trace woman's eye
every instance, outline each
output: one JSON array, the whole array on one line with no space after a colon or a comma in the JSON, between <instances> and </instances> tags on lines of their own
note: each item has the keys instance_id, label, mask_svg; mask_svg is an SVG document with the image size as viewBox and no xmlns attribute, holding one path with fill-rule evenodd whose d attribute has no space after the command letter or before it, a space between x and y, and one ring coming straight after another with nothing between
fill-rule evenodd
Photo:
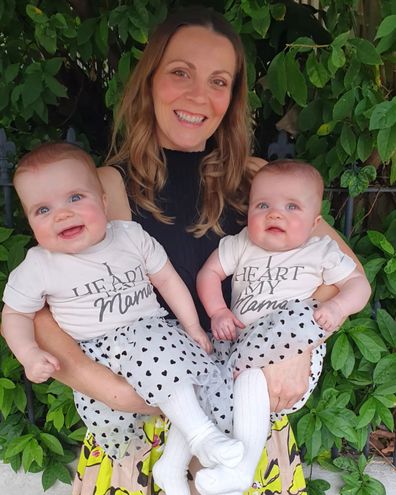
<instances>
[{"instance_id":1,"label":"woman's eye","mask_svg":"<svg viewBox=\"0 0 396 495\"><path fill-rule=\"evenodd\" d=\"M299 209L298 205L294 203L290 203L286 205L286 209L290 211L296 210Z\"/></svg>"},{"instance_id":2,"label":"woman's eye","mask_svg":"<svg viewBox=\"0 0 396 495\"><path fill-rule=\"evenodd\" d=\"M36 210L36 214L38 215L42 215L45 214L49 212L49 208L45 206L41 207L40 207Z\"/></svg>"},{"instance_id":3,"label":"woman's eye","mask_svg":"<svg viewBox=\"0 0 396 495\"><path fill-rule=\"evenodd\" d=\"M212 81L215 86L222 87L226 87L228 85L226 80L221 79L215 79Z\"/></svg>"},{"instance_id":4,"label":"woman's eye","mask_svg":"<svg viewBox=\"0 0 396 495\"><path fill-rule=\"evenodd\" d=\"M268 208L268 204L264 202L262 202L258 204L257 207L259 209L266 209Z\"/></svg>"},{"instance_id":5,"label":"woman's eye","mask_svg":"<svg viewBox=\"0 0 396 495\"><path fill-rule=\"evenodd\" d=\"M73 194L70 198L70 202L74 202L79 201L82 199L82 195L80 194Z\"/></svg>"},{"instance_id":6,"label":"woman's eye","mask_svg":"<svg viewBox=\"0 0 396 495\"><path fill-rule=\"evenodd\" d=\"M185 71L178 69L172 72L173 74L179 77L183 77L183 78L187 77L187 73Z\"/></svg>"}]
</instances>

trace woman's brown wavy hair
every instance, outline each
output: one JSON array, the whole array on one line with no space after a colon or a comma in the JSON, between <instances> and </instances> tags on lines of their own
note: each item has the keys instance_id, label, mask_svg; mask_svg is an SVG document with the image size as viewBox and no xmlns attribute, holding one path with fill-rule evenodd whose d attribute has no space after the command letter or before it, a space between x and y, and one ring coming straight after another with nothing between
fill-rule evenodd
<instances>
[{"instance_id":1,"label":"woman's brown wavy hair","mask_svg":"<svg viewBox=\"0 0 396 495\"><path fill-rule=\"evenodd\" d=\"M242 42L229 23L218 13L209 8L191 7L172 13L154 32L127 84L121 101L116 113L109 157L106 164L128 163L130 177L128 194L138 206L151 212L155 218L165 223L172 223L172 218L166 217L156 203L156 197L166 183L167 175L166 161L158 142L156 134L156 124L151 89L153 76L160 63L168 43L171 38L181 26L203 26L227 38L233 45L236 57L236 71L233 82L232 95L229 107L221 123L211 139L213 146L210 153L203 159L200 168L201 183L200 188L201 207L199 217L195 225L189 228L197 238L202 236L210 229L222 236L221 217L226 204L241 213L245 213L251 176L247 163L250 150L251 133L247 97L246 63Z\"/></svg>"}]
</instances>

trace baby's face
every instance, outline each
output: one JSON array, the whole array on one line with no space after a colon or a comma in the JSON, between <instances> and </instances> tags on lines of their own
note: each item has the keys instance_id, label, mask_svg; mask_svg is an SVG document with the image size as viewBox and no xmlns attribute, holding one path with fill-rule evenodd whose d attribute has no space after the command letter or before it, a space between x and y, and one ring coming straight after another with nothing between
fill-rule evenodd
<instances>
[{"instance_id":1,"label":"baby's face","mask_svg":"<svg viewBox=\"0 0 396 495\"><path fill-rule=\"evenodd\" d=\"M101 241L105 235L107 221L105 211L104 195L100 188L92 171L83 163L73 158L67 158L51 164L44 164L23 172L17 177L15 186L22 203L30 225L40 246L53 252L78 253Z\"/></svg>"},{"instance_id":2,"label":"baby's face","mask_svg":"<svg viewBox=\"0 0 396 495\"><path fill-rule=\"evenodd\" d=\"M296 174L260 174L254 179L251 190L248 217L248 232L250 240L255 244L269 251L285 251L297 248L307 241L320 218L318 211L321 199L313 181Z\"/></svg>"}]
</instances>

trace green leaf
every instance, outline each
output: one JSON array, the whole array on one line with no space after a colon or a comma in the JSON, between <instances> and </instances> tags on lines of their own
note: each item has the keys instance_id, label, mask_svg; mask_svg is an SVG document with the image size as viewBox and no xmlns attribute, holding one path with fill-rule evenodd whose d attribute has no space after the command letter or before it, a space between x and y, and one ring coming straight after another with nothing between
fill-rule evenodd
<instances>
[{"instance_id":1,"label":"green leaf","mask_svg":"<svg viewBox=\"0 0 396 495\"><path fill-rule=\"evenodd\" d=\"M44 12L42 10L35 6L28 4L26 7L26 13L35 23L39 24L44 23L44 24L48 22L48 18Z\"/></svg>"},{"instance_id":2,"label":"green leaf","mask_svg":"<svg viewBox=\"0 0 396 495\"><path fill-rule=\"evenodd\" d=\"M330 79L330 75L323 64L318 61L314 52L311 52L308 57L306 64L306 68L309 79L313 85L319 88L323 88Z\"/></svg>"},{"instance_id":3,"label":"green leaf","mask_svg":"<svg viewBox=\"0 0 396 495\"><path fill-rule=\"evenodd\" d=\"M390 15L386 17L382 20L382 21L378 28L375 38L376 39L382 38L389 35L396 30L396 15Z\"/></svg>"},{"instance_id":4,"label":"green leaf","mask_svg":"<svg viewBox=\"0 0 396 495\"><path fill-rule=\"evenodd\" d=\"M396 257L394 257L389 260L384 268L384 272L387 274L391 274L395 272L396 270Z\"/></svg>"},{"instance_id":5,"label":"green leaf","mask_svg":"<svg viewBox=\"0 0 396 495\"><path fill-rule=\"evenodd\" d=\"M337 336L331 353L331 361L332 367L336 370L340 370L344 365L347 360L350 359L350 356L353 355L353 350L350 344L347 336L343 332Z\"/></svg>"},{"instance_id":6,"label":"green leaf","mask_svg":"<svg viewBox=\"0 0 396 495\"><path fill-rule=\"evenodd\" d=\"M2 243L10 237L13 231L13 229L2 227L0 227L0 243Z\"/></svg>"},{"instance_id":7,"label":"green leaf","mask_svg":"<svg viewBox=\"0 0 396 495\"><path fill-rule=\"evenodd\" d=\"M374 148L374 142L373 138L371 134L367 129L359 135L357 143L357 153L358 159L364 162L368 159Z\"/></svg>"},{"instance_id":8,"label":"green leaf","mask_svg":"<svg viewBox=\"0 0 396 495\"><path fill-rule=\"evenodd\" d=\"M391 101L385 101L376 105L371 115L370 120L369 129L371 130L388 128L393 126L396 122L396 97Z\"/></svg>"},{"instance_id":9,"label":"green leaf","mask_svg":"<svg viewBox=\"0 0 396 495\"><path fill-rule=\"evenodd\" d=\"M297 124L299 129L303 131L312 130L310 129L315 129L321 120L321 104L318 100L314 100L301 110L298 116Z\"/></svg>"},{"instance_id":10,"label":"green leaf","mask_svg":"<svg viewBox=\"0 0 396 495\"><path fill-rule=\"evenodd\" d=\"M318 129L317 128L316 134L319 136L326 136L332 133L337 123L336 121L331 121L323 123L322 123Z\"/></svg>"},{"instance_id":11,"label":"green leaf","mask_svg":"<svg viewBox=\"0 0 396 495\"><path fill-rule=\"evenodd\" d=\"M309 413L302 417L297 424L297 434L300 441L304 441L312 436L315 430L315 417L311 414Z\"/></svg>"},{"instance_id":12,"label":"green leaf","mask_svg":"<svg viewBox=\"0 0 396 495\"><path fill-rule=\"evenodd\" d=\"M42 46L51 54L55 54L57 47L57 36L56 31L49 26L50 25L41 24L36 26L35 35L38 42Z\"/></svg>"},{"instance_id":13,"label":"green leaf","mask_svg":"<svg viewBox=\"0 0 396 495\"><path fill-rule=\"evenodd\" d=\"M137 41L142 44L146 44L148 40L148 34L147 29L138 28L134 26L131 24L129 27L129 32L133 39Z\"/></svg>"},{"instance_id":14,"label":"green leaf","mask_svg":"<svg viewBox=\"0 0 396 495\"><path fill-rule=\"evenodd\" d=\"M356 428L360 429L369 424L372 420L376 412L376 402L373 397L369 397L361 406L359 410L358 422Z\"/></svg>"},{"instance_id":15,"label":"green leaf","mask_svg":"<svg viewBox=\"0 0 396 495\"><path fill-rule=\"evenodd\" d=\"M369 329L361 327L356 327L358 328L354 328L350 331L350 335L364 357L368 361L372 363L376 363L380 361L381 353L385 352L386 348L383 343L375 332Z\"/></svg>"},{"instance_id":16,"label":"green leaf","mask_svg":"<svg viewBox=\"0 0 396 495\"><path fill-rule=\"evenodd\" d=\"M341 121L350 116L353 110L355 103L355 92L353 88L343 94L339 100L335 104L333 110L333 120Z\"/></svg>"},{"instance_id":17,"label":"green leaf","mask_svg":"<svg viewBox=\"0 0 396 495\"><path fill-rule=\"evenodd\" d=\"M278 3L274 4L270 4L270 11L271 15L275 20L279 21L283 21L285 17L286 11L286 6L282 3Z\"/></svg>"},{"instance_id":18,"label":"green leaf","mask_svg":"<svg viewBox=\"0 0 396 495\"><path fill-rule=\"evenodd\" d=\"M338 47L333 46L330 59L335 68L339 68L343 67L345 65L346 59L343 49Z\"/></svg>"},{"instance_id":19,"label":"green leaf","mask_svg":"<svg viewBox=\"0 0 396 495\"><path fill-rule=\"evenodd\" d=\"M385 162L389 160L394 154L396 150L396 125L394 125L390 128L382 129L379 130L377 138L377 143L378 149L381 159Z\"/></svg>"},{"instance_id":20,"label":"green leaf","mask_svg":"<svg viewBox=\"0 0 396 495\"><path fill-rule=\"evenodd\" d=\"M68 438L75 441L82 442L86 434L87 429L85 428L87 427L80 427L68 435Z\"/></svg>"},{"instance_id":21,"label":"green leaf","mask_svg":"<svg viewBox=\"0 0 396 495\"><path fill-rule=\"evenodd\" d=\"M330 410L319 411L318 415L321 419L323 423L330 431L333 435L339 438L345 438L353 442L356 438L356 433L354 429L355 426L346 415L341 412L337 412Z\"/></svg>"},{"instance_id":22,"label":"green leaf","mask_svg":"<svg viewBox=\"0 0 396 495\"><path fill-rule=\"evenodd\" d=\"M27 107L38 100L41 94L43 89L42 82L42 74L37 73L27 76L22 87L22 98L24 106Z\"/></svg>"},{"instance_id":23,"label":"green leaf","mask_svg":"<svg viewBox=\"0 0 396 495\"><path fill-rule=\"evenodd\" d=\"M50 59L45 61L44 66L44 72L49 75L54 76L59 72L60 67L61 67L63 62L63 58L59 57L53 57Z\"/></svg>"},{"instance_id":24,"label":"green leaf","mask_svg":"<svg viewBox=\"0 0 396 495\"><path fill-rule=\"evenodd\" d=\"M39 436L44 445L45 445L53 452L59 455L63 455L64 453L62 445L56 437L48 433L41 432Z\"/></svg>"},{"instance_id":25,"label":"green leaf","mask_svg":"<svg viewBox=\"0 0 396 495\"><path fill-rule=\"evenodd\" d=\"M7 84L11 82L15 79L19 72L20 67L21 63L16 63L10 65L5 69L3 77L4 77L4 80Z\"/></svg>"},{"instance_id":26,"label":"green leaf","mask_svg":"<svg viewBox=\"0 0 396 495\"><path fill-rule=\"evenodd\" d=\"M360 75L361 63L355 58L351 60L349 65L346 71L344 79L344 84L345 88L352 87L357 84L360 80Z\"/></svg>"},{"instance_id":27,"label":"green leaf","mask_svg":"<svg viewBox=\"0 0 396 495\"><path fill-rule=\"evenodd\" d=\"M266 35L271 22L270 10L268 5L264 4L261 8L257 10L256 15L252 19L252 24L255 30L263 39Z\"/></svg>"},{"instance_id":28,"label":"green leaf","mask_svg":"<svg viewBox=\"0 0 396 495\"><path fill-rule=\"evenodd\" d=\"M384 258L375 258L370 260L364 264L364 268L366 276L370 284L373 283L376 276L379 272L386 261Z\"/></svg>"},{"instance_id":29,"label":"green leaf","mask_svg":"<svg viewBox=\"0 0 396 495\"><path fill-rule=\"evenodd\" d=\"M298 104L303 107L307 104L307 88L306 84L305 79L299 67L298 61L296 61L293 54L290 50L286 55L285 59L287 92L296 102Z\"/></svg>"},{"instance_id":30,"label":"green leaf","mask_svg":"<svg viewBox=\"0 0 396 495\"><path fill-rule=\"evenodd\" d=\"M394 353L385 356L378 362L374 370L373 376L373 380L375 384L382 384L390 382L396 383L396 354Z\"/></svg>"},{"instance_id":31,"label":"green leaf","mask_svg":"<svg viewBox=\"0 0 396 495\"><path fill-rule=\"evenodd\" d=\"M307 478L307 485L308 493L311 495L324 495L326 491L330 489L331 485L326 481L321 479L313 479Z\"/></svg>"},{"instance_id":32,"label":"green leaf","mask_svg":"<svg viewBox=\"0 0 396 495\"><path fill-rule=\"evenodd\" d=\"M38 444L37 440L33 438L26 446L23 451L22 456L22 465L27 472L34 461L41 467L43 463L43 450L39 444Z\"/></svg>"},{"instance_id":33,"label":"green leaf","mask_svg":"<svg viewBox=\"0 0 396 495\"><path fill-rule=\"evenodd\" d=\"M365 39L361 38L355 38L351 40L350 39L350 43L356 47L357 53L357 58L363 63L369 65L380 65L383 63L381 58L377 51L372 43Z\"/></svg>"},{"instance_id":34,"label":"green leaf","mask_svg":"<svg viewBox=\"0 0 396 495\"><path fill-rule=\"evenodd\" d=\"M70 473L64 464L57 462L52 461L45 469L42 476L42 484L45 491L52 486L58 479L64 483L71 484L71 478Z\"/></svg>"},{"instance_id":35,"label":"green leaf","mask_svg":"<svg viewBox=\"0 0 396 495\"><path fill-rule=\"evenodd\" d=\"M96 28L97 20L94 18L89 18L91 19L84 20L80 25L78 29L77 38L77 44L81 46L85 44L91 39L94 34L95 28Z\"/></svg>"},{"instance_id":36,"label":"green leaf","mask_svg":"<svg viewBox=\"0 0 396 495\"><path fill-rule=\"evenodd\" d=\"M271 63L268 68L267 76L267 80L268 86L271 92L278 102L283 105L285 103L286 89L286 78L287 80L286 71L285 56L283 52L279 52L273 59Z\"/></svg>"},{"instance_id":37,"label":"green leaf","mask_svg":"<svg viewBox=\"0 0 396 495\"><path fill-rule=\"evenodd\" d=\"M395 250L393 246L392 245L381 232L369 230L367 233L369 239L371 243L375 246L379 248L385 253L393 256L395 254Z\"/></svg>"},{"instance_id":38,"label":"green leaf","mask_svg":"<svg viewBox=\"0 0 396 495\"><path fill-rule=\"evenodd\" d=\"M394 318L384 309L378 309L376 314L378 326L380 330L381 334L384 338L392 347L396 348L396 323Z\"/></svg>"},{"instance_id":39,"label":"green leaf","mask_svg":"<svg viewBox=\"0 0 396 495\"><path fill-rule=\"evenodd\" d=\"M48 490L48 489L54 485L54 484L58 479L58 473L59 463L53 463L46 467L43 472L42 477L42 484L44 491Z\"/></svg>"},{"instance_id":40,"label":"green leaf","mask_svg":"<svg viewBox=\"0 0 396 495\"><path fill-rule=\"evenodd\" d=\"M16 386L12 381L6 378L0 378L0 388L6 389L11 390L9 389L14 389Z\"/></svg>"},{"instance_id":41,"label":"green leaf","mask_svg":"<svg viewBox=\"0 0 396 495\"><path fill-rule=\"evenodd\" d=\"M57 97L67 97L67 91L66 87L57 81L53 76L46 74L45 74L44 78L47 86L52 93Z\"/></svg>"},{"instance_id":42,"label":"green leaf","mask_svg":"<svg viewBox=\"0 0 396 495\"><path fill-rule=\"evenodd\" d=\"M382 421L389 430L389 431L393 431L394 429L394 422L392 413L381 401L376 398L375 397L376 405L376 413L378 414Z\"/></svg>"},{"instance_id":43,"label":"green leaf","mask_svg":"<svg viewBox=\"0 0 396 495\"><path fill-rule=\"evenodd\" d=\"M344 124L342 128L341 134L340 137L340 141L343 148L348 155L353 155L355 151L356 147L356 137L353 131L349 125L348 124Z\"/></svg>"},{"instance_id":44,"label":"green leaf","mask_svg":"<svg viewBox=\"0 0 396 495\"><path fill-rule=\"evenodd\" d=\"M23 451L28 444L33 438L33 434L28 434L12 440L8 443L4 456L7 458L10 458Z\"/></svg>"},{"instance_id":45,"label":"green leaf","mask_svg":"<svg viewBox=\"0 0 396 495\"><path fill-rule=\"evenodd\" d=\"M108 21L106 16L102 15L99 22L94 35L96 44L98 47L102 55L105 56L107 55L108 45Z\"/></svg>"},{"instance_id":46,"label":"green leaf","mask_svg":"<svg viewBox=\"0 0 396 495\"><path fill-rule=\"evenodd\" d=\"M60 431L63 426L64 426L64 422L65 418L63 412L61 408L58 409L53 411L49 411L47 414L46 420L47 422L51 422L52 421L57 431Z\"/></svg>"},{"instance_id":47,"label":"green leaf","mask_svg":"<svg viewBox=\"0 0 396 495\"><path fill-rule=\"evenodd\" d=\"M342 33L335 38L331 44L331 46L339 48L344 47L351 35L352 34L348 31L347 31L343 33Z\"/></svg>"},{"instance_id":48,"label":"green leaf","mask_svg":"<svg viewBox=\"0 0 396 495\"><path fill-rule=\"evenodd\" d=\"M13 398L15 406L16 406L19 411L24 412L27 404L27 400L25 392L23 386L19 384L17 384L16 388L13 394Z\"/></svg>"}]
</instances>

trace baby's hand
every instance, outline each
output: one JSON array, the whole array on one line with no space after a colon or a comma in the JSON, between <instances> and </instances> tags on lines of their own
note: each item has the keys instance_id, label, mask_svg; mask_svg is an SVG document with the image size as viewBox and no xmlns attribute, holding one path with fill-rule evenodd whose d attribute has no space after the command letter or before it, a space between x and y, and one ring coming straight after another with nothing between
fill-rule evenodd
<instances>
[{"instance_id":1,"label":"baby's hand","mask_svg":"<svg viewBox=\"0 0 396 495\"><path fill-rule=\"evenodd\" d=\"M61 369L57 358L37 347L33 347L24 354L22 365L23 364L27 378L34 383L40 383L45 381L52 376L55 371Z\"/></svg>"},{"instance_id":2,"label":"baby's hand","mask_svg":"<svg viewBox=\"0 0 396 495\"><path fill-rule=\"evenodd\" d=\"M223 308L216 312L211 318L211 327L213 335L216 340L235 340L237 337L237 328L243 329L245 326L242 322L238 320L232 312L232 311L227 308Z\"/></svg>"},{"instance_id":3,"label":"baby's hand","mask_svg":"<svg viewBox=\"0 0 396 495\"><path fill-rule=\"evenodd\" d=\"M213 347L208 336L204 330L199 326L193 327L195 328L190 327L188 331L189 336L208 354L209 354L213 351Z\"/></svg>"},{"instance_id":4,"label":"baby's hand","mask_svg":"<svg viewBox=\"0 0 396 495\"><path fill-rule=\"evenodd\" d=\"M313 315L316 322L327 332L331 332L339 328L345 320L347 315L344 314L339 304L333 300L329 300L329 301L322 303L319 308L314 311Z\"/></svg>"}]
</instances>

